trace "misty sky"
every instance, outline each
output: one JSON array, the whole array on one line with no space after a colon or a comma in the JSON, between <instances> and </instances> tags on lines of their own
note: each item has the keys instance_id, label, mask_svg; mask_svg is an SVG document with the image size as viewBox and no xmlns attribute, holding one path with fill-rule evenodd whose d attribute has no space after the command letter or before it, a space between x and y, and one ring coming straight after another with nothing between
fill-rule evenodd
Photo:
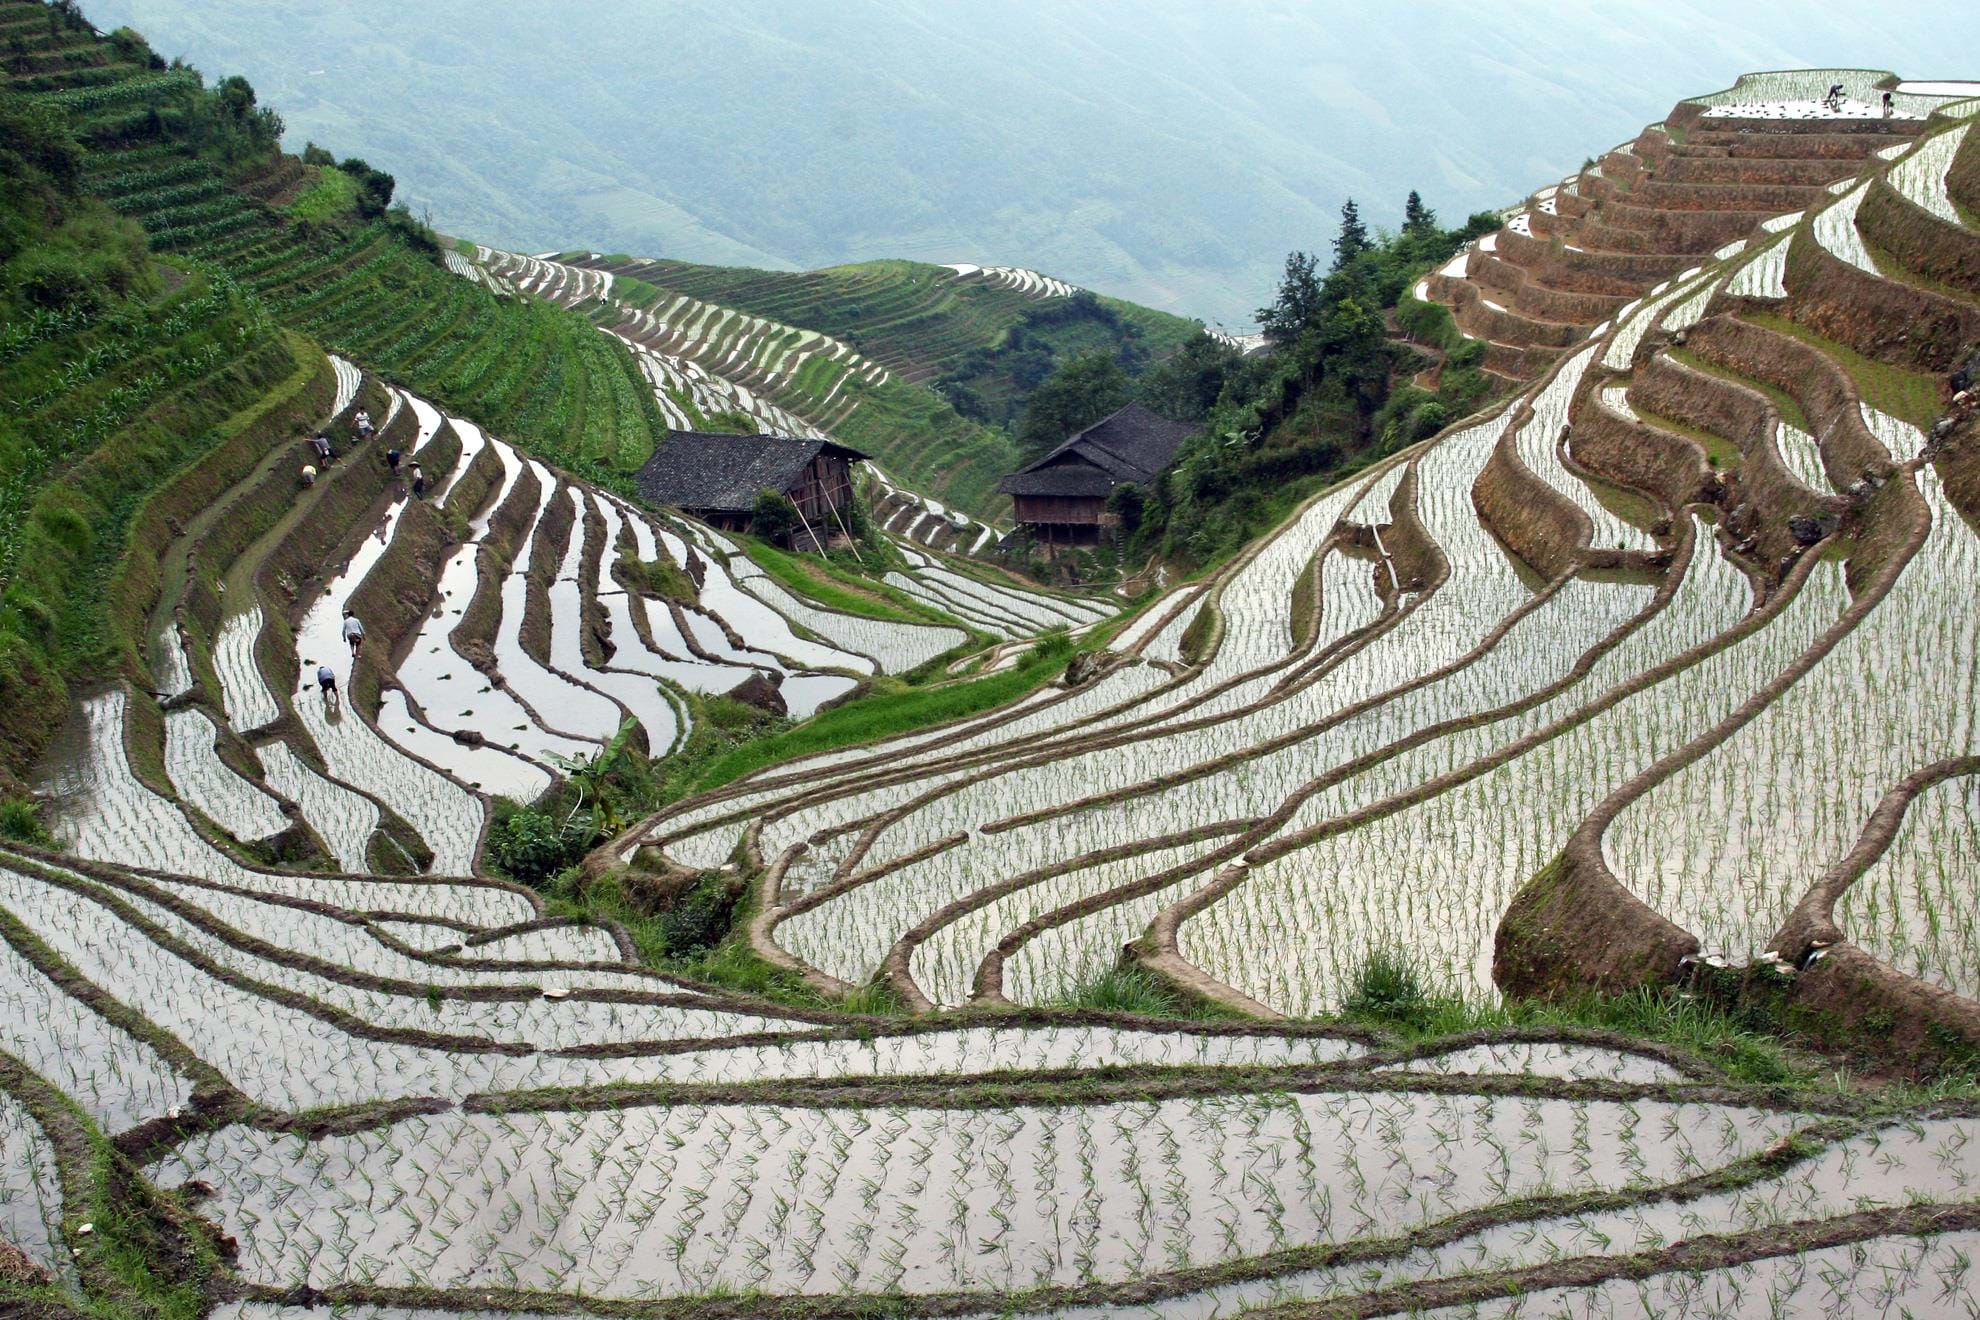
<instances>
[{"instance_id":1,"label":"misty sky","mask_svg":"<svg viewBox=\"0 0 1980 1320\"><path fill-rule=\"evenodd\" d=\"M292 148L311 138L395 172L404 196L447 231L526 250L581 247L709 261L802 268L885 256L1026 265L1110 292L1237 326L1266 295L1287 249L1324 247L1349 194L1376 223L1393 223L1411 186L1447 218L1510 203L1661 117L1678 98L1726 86L1740 70L1815 65L1887 67L1907 77L1980 77L1968 6L1751 3L1350 4L900 0L770 3L753 0L537 0L499 5L455 0L83 0L98 25L133 24L165 55L186 55L210 75L240 71L287 117Z\"/></svg>"}]
</instances>

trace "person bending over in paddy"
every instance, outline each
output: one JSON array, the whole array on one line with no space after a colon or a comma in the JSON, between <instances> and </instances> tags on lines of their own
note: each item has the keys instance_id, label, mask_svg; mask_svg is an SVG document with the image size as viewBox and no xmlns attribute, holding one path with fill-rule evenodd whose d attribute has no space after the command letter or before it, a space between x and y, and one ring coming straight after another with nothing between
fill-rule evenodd
<instances>
[{"instance_id":1,"label":"person bending over in paddy","mask_svg":"<svg viewBox=\"0 0 1980 1320\"><path fill-rule=\"evenodd\" d=\"M383 457L392 474L396 477L399 471L403 455L401 450L395 447L386 450Z\"/></svg>"},{"instance_id":2,"label":"person bending over in paddy","mask_svg":"<svg viewBox=\"0 0 1980 1320\"><path fill-rule=\"evenodd\" d=\"M300 477L302 486L306 488L313 486L317 478L318 470L314 465L306 464L301 469Z\"/></svg>"},{"instance_id":3,"label":"person bending over in paddy","mask_svg":"<svg viewBox=\"0 0 1980 1320\"><path fill-rule=\"evenodd\" d=\"M339 704L339 696L337 680L333 669L327 664L319 664L317 671L317 678L326 710L333 711L337 709Z\"/></svg>"},{"instance_id":4,"label":"person bending over in paddy","mask_svg":"<svg viewBox=\"0 0 1980 1320\"><path fill-rule=\"evenodd\" d=\"M315 451L322 466L328 466L334 457L332 446L327 436L320 433L311 439L310 444Z\"/></svg>"},{"instance_id":5,"label":"person bending over in paddy","mask_svg":"<svg viewBox=\"0 0 1980 1320\"><path fill-rule=\"evenodd\" d=\"M364 627L351 609L346 608L343 615L342 634L350 648L353 662L358 659L365 637Z\"/></svg>"}]
</instances>

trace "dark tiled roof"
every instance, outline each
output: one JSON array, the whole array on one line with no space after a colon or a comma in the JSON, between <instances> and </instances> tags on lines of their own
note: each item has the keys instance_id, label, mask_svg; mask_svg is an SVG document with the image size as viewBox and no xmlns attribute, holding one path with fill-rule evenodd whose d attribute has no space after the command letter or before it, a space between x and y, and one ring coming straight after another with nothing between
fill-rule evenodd
<instances>
[{"instance_id":1,"label":"dark tiled roof","mask_svg":"<svg viewBox=\"0 0 1980 1320\"><path fill-rule=\"evenodd\" d=\"M1000 483L999 490L1013 494L1105 495L1113 485L1126 483L1147 484L1169 465L1183 441L1198 428L1169 420L1134 402L1066 440L1050 453ZM1087 474L1099 474L1107 484L1097 486L1097 477Z\"/></svg>"},{"instance_id":2,"label":"dark tiled roof","mask_svg":"<svg viewBox=\"0 0 1980 1320\"><path fill-rule=\"evenodd\" d=\"M866 455L830 441L770 435L733 435L671 431L633 479L641 494L653 503L691 510L752 511L761 490L789 491L815 456L823 453L858 461Z\"/></svg>"},{"instance_id":3,"label":"dark tiled roof","mask_svg":"<svg viewBox=\"0 0 1980 1320\"><path fill-rule=\"evenodd\" d=\"M1033 467L1005 477L998 488L1006 494L1032 496L1043 495L1104 498L1121 479L1084 461L1073 460L1058 463L1048 467Z\"/></svg>"}]
</instances>

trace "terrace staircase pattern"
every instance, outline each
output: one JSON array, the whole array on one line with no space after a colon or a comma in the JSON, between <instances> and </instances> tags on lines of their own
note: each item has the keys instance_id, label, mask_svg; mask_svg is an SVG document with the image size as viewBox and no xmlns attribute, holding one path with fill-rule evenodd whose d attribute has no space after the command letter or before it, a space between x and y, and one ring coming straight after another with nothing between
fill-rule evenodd
<instances>
[{"instance_id":1,"label":"terrace staircase pattern","mask_svg":"<svg viewBox=\"0 0 1980 1320\"><path fill-rule=\"evenodd\" d=\"M1881 91L1862 71L1827 71L1849 88L1848 98L1832 110L1797 80L1765 92L1767 75L1749 75L1741 88L1680 102L1666 119L1592 161L1582 170L1536 192L1507 216L1506 228L1477 242L1417 285L1414 296L1448 306L1463 334L1486 342L1485 370L1512 382L1536 380L1570 346L1656 284L1730 253L1735 245L1758 246L1767 240L1763 221L1827 204L1829 186L1858 177L1874 154L1903 150L1943 98L1897 94L1894 116L1885 119L1877 103Z\"/></svg>"},{"instance_id":2,"label":"terrace staircase pattern","mask_svg":"<svg viewBox=\"0 0 1980 1320\"><path fill-rule=\"evenodd\" d=\"M692 872L743 851L759 878L758 950L834 993L877 979L917 1007L1053 1003L1104 973L1118 956L1241 1012L1306 1016L1337 1002L1372 951L1402 949L1447 992L1678 983L1702 962L1769 966L1814 1003L1930 1003L1931 1032L1980 1030L1980 920L1951 849L1963 771L1944 771L1876 813L1911 777L1974 755L1964 689L1980 660L1964 610L1945 620L1941 592L1980 568L1972 535L1973 399L1948 407L1944 377L1980 344L1980 290L1917 270L1975 248L1973 102L1942 95L1891 150L1847 156L1853 169L1755 247L1735 243L1624 303L1510 404L1460 424L1371 476L1324 493L1208 585L1179 588L1115 642L1122 661L1091 682L936 732L775 768L649 821L617 850ZM1723 134L1742 124L1736 90L1699 117ZM1814 875L1849 858L1852 874L1811 891ZM1699 829L1730 813L1738 830Z\"/></svg>"},{"instance_id":3,"label":"terrace staircase pattern","mask_svg":"<svg viewBox=\"0 0 1980 1320\"><path fill-rule=\"evenodd\" d=\"M1489 975L1639 984L1761 950L1786 987L1833 1011L1896 1012L1895 1049L1971 1032L1977 953L1970 875L1963 791L1980 762L1944 709L1969 709L1980 431L1928 386L1972 342L1970 268L1980 157L1948 92L1908 153L1868 159L1849 193L1781 231L1780 296L1741 294L1755 251L1703 263L1565 351L1529 392L1316 499L1210 582L1184 584L1128 622L1097 660L991 714L773 767L640 824L591 863L748 876L755 950L833 995L881 979L908 1005L980 1011L884 1017L768 999L653 969L619 925L550 916L540 893L487 875L480 853L496 796L527 799L621 731L659 754L688 733L680 690L719 693L760 674L795 712L988 638L1000 665L1044 629L1099 627L1112 612L917 549L894 585L958 621L951 627L838 614L792 595L730 539L572 476L529 447L375 374L362 353L314 363L338 459L302 489L300 432L239 469L194 466L202 513L169 528L138 652L122 679L84 696L41 772L63 851L0 842L0 1296L57 1314L130 1304L132 1236L176 1245L144 1263L221 1320L576 1314L1118 1313L1512 1314L1528 1303L1601 1311L1927 1311L1980 1298L1980 1120L1971 1107L1743 1086L1691 1052L1583 1030L1503 1030L1403 1045L1368 1031L1266 1019L1331 999L1356 959L1401 938L1441 985L1489 990ZM14 77L118 88L111 48L50 8L0 5ZM1262 1019L1180 1022L1054 1006L1123 950L1163 977ZM670 562L693 599L655 597L631 565ZM420 462L424 497L379 459L389 446ZM345 605L368 623L363 657L341 650ZM328 656L344 691L333 709L309 682ZM381 435L350 437L360 407Z\"/></svg>"},{"instance_id":4,"label":"terrace staircase pattern","mask_svg":"<svg viewBox=\"0 0 1980 1320\"><path fill-rule=\"evenodd\" d=\"M571 261L518 255L478 246L473 263L456 254L450 268L470 279L488 280L584 312L632 351L651 387L660 412L672 428L692 431L709 429L709 418L722 413L746 415L762 432L833 440L874 388L898 384L893 373L840 340L679 293L643 309L613 297L614 272L597 253ZM874 461L861 465L881 524L888 536L918 546L967 556L995 548L1005 531L894 483Z\"/></svg>"}]
</instances>

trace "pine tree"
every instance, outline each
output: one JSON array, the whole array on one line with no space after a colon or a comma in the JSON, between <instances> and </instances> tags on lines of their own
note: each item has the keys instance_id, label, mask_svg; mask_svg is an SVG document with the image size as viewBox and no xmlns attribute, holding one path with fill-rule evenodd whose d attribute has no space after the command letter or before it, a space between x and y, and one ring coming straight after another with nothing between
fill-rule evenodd
<instances>
[{"instance_id":1,"label":"pine tree","mask_svg":"<svg viewBox=\"0 0 1980 1320\"><path fill-rule=\"evenodd\" d=\"M1315 258L1302 251L1294 251L1287 257L1283 279L1273 304L1259 309L1256 314L1261 330L1272 343L1282 345L1295 342L1316 318L1321 309L1323 290L1317 274Z\"/></svg>"},{"instance_id":2,"label":"pine tree","mask_svg":"<svg viewBox=\"0 0 1980 1320\"><path fill-rule=\"evenodd\" d=\"M1404 229L1407 233L1421 233L1436 226L1436 216L1433 210L1424 205L1418 192L1411 189L1406 202Z\"/></svg>"},{"instance_id":3,"label":"pine tree","mask_svg":"<svg viewBox=\"0 0 1980 1320\"><path fill-rule=\"evenodd\" d=\"M1357 205L1350 197L1344 204L1341 213L1341 229L1334 245L1336 255L1334 269L1340 269L1371 246L1368 230L1360 218Z\"/></svg>"}]
</instances>

